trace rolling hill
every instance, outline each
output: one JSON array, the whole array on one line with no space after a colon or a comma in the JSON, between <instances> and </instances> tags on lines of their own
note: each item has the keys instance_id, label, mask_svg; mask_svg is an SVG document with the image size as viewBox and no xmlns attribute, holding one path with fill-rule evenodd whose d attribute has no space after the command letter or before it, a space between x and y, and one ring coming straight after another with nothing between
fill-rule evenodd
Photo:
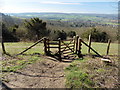
<instances>
[{"instance_id":1,"label":"rolling hill","mask_svg":"<svg viewBox=\"0 0 120 90\"><path fill-rule=\"evenodd\" d=\"M55 20L66 21L77 21L75 22L79 21L90 22L95 22L99 24L104 24L113 25L117 25L118 18L117 14L92 14L78 13L6 13L4 14L10 15L10 16L19 18L23 19L35 17L38 17L45 20L52 20L57 21Z\"/></svg>"}]
</instances>

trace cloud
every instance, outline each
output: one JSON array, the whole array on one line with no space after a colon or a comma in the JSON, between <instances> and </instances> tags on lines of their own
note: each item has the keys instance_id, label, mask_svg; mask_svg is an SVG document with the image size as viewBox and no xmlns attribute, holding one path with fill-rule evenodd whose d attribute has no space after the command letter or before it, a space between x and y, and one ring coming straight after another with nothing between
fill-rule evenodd
<instances>
[{"instance_id":1,"label":"cloud","mask_svg":"<svg viewBox=\"0 0 120 90\"><path fill-rule=\"evenodd\" d=\"M62 2L50 1L44 1L39 3L48 4L60 4L73 5L83 5L81 3L73 2Z\"/></svg>"}]
</instances>

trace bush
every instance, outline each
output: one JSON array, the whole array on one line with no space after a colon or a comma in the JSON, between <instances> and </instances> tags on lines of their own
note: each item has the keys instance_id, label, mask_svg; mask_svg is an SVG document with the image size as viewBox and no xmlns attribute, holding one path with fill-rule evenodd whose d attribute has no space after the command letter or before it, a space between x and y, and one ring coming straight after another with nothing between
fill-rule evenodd
<instances>
[{"instance_id":1,"label":"bush","mask_svg":"<svg viewBox=\"0 0 120 90\"><path fill-rule=\"evenodd\" d=\"M5 24L2 23L2 37L4 42L18 42L19 40L14 34L9 31Z\"/></svg>"},{"instance_id":2,"label":"bush","mask_svg":"<svg viewBox=\"0 0 120 90\"><path fill-rule=\"evenodd\" d=\"M68 31L68 36L72 38L74 37L72 36L76 36L76 32L74 31L70 31L69 33Z\"/></svg>"},{"instance_id":3,"label":"bush","mask_svg":"<svg viewBox=\"0 0 120 90\"><path fill-rule=\"evenodd\" d=\"M50 37L52 40L57 40L55 39L61 38L61 40L65 40L67 38L67 34L63 29L62 31L58 30L59 31L55 31L51 32Z\"/></svg>"},{"instance_id":4,"label":"bush","mask_svg":"<svg viewBox=\"0 0 120 90\"><path fill-rule=\"evenodd\" d=\"M28 29L29 37L31 39L36 38L34 39L38 40L43 37L49 35L50 31L46 29L46 22L44 22L38 18L31 18L28 22L26 19L24 24L27 29Z\"/></svg>"},{"instance_id":5,"label":"bush","mask_svg":"<svg viewBox=\"0 0 120 90\"><path fill-rule=\"evenodd\" d=\"M93 29L89 30L82 34L82 38L87 38L88 40L90 33L91 35L91 37L92 41L99 42L107 42L108 40L109 35L105 32L101 32L96 29L97 28L91 28Z\"/></svg>"}]
</instances>

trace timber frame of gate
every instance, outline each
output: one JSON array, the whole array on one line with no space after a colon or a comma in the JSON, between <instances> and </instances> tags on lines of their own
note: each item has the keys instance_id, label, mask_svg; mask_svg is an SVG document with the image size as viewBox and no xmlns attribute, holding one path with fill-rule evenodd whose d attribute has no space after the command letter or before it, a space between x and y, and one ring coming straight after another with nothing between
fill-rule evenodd
<instances>
[{"instance_id":1,"label":"timber frame of gate","mask_svg":"<svg viewBox=\"0 0 120 90\"><path fill-rule=\"evenodd\" d=\"M61 40L61 38L60 38L57 40L50 41L48 38L44 38L44 49L45 55L51 56L52 54L51 55L51 50L49 49L54 48L58 49L57 53L56 53L59 59L59 61L62 61L62 59L61 55L64 54L63 51L72 50L70 51L74 54L77 54L79 58L82 57L81 50L81 45L82 47L81 41L82 39L77 35L78 36L74 36L72 39L66 40ZM70 41L70 42L66 44L65 41ZM56 45L58 46L53 46L55 45ZM52 46L50 46L51 44Z\"/></svg>"}]
</instances>

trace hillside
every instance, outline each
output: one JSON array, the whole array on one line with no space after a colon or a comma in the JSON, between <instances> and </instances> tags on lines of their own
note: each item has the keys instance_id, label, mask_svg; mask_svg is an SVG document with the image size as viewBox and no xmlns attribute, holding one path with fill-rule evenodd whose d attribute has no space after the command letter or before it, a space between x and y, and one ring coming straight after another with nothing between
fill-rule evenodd
<instances>
[{"instance_id":1,"label":"hillside","mask_svg":"<svg viewBox=\"0 0 120 90\"><path fill-rule=\"evenodd\" d=\"M16 24L21 24L22 23L22 19L11 17L10 15L6 15L2 13L0 13L0 15L2 18L1 20L0 18L0 22L4 22L2 23L6 24L7 27L10 27Z\"/></svg>"},{"instance_id":2,"label":"hillside","mask_svg":"<svg viewBox=\"0 0 120 90\"><path fill-rule=\"evenodd\" d=\"M27 18L38 17L42 19L49 20L53 20L68 21L77 21L77 22L79 21L90 22L88 23L93 22L100 24L104 24L117 25L117 19L118 19L116 14L91 14L77 13L5 13L13 17L23 18Z\"/></svg>"},{"instance_id":3,"label":"hillside","mask_svg":"<svg viewBox=\"0 0 120 90\"><path fill-rule=\"evenodd\" d=\"M53 36L54 31L58 31L58 30L62 31L63 30L67 33L71 31L74 31L80 36L88 30L89 30L94 27L98 28L96 29L102 32L104 31L105 32L109 35L109 37L112 41L116 41L117 37L117 33L118 19L116 14L88 14L72 13L4 13L6 14L2 14L2 20L6 25L9 29L9 31L13 31L11 29L13 28L15 24L20 26L19 27L17 30L17 35L19 38L28 37L23 35L27 31L24 25L24 21L34 17L37 17L44 21L47 25L46 24L47 29L51 31L50 35ZM53 38L52 36L51 38Z\"/></svg>"}]
</instances>

